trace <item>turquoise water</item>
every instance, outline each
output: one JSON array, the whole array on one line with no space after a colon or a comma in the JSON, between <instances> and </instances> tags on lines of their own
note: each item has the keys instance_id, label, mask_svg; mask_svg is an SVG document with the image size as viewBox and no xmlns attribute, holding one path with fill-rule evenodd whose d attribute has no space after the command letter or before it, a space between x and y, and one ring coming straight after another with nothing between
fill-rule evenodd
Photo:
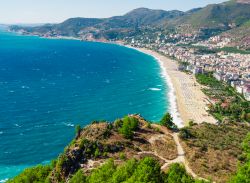
<instances>
[{"instance_id":1,"label":"turquoise water","mask_svg":"<svg viewBox=\"0 0 250 183\"><path fill-rule=\"evenodd\" d=\"M110 44L83 42L71 40L52 40L35 37L23 36L1 32L0 37L0 180L12 177L27 167L42 163L46 163L55 158L74 137L74 128L76 124L86 125L92 121L105 119L111 121L130 113L141 113L146 119L157 122L168 109L168 102L166 98L167 87L161 74L160 67L153 57L144 54L132 49Z\"/></svg>"}]
</instances>

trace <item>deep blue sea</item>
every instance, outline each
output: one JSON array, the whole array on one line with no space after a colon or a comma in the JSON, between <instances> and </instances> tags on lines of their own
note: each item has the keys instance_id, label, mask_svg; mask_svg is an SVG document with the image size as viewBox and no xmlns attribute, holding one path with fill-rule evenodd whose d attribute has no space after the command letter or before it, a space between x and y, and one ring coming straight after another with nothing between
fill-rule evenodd
<instances>
[{"instance_id":1,"label":"deep blue sea","mask_svg":"<svg viewBox=\"0 0 250 183\"><path fill-rule=\"evenodd\" d=\"M42 163L46 163L55 158L74 137L74 127L77 123L83 126L94 120L114 120L128 114L139 113L149 120L157 122L168 109L168 102L166 96L168 88L162 75L159 64L152 57L132 49L116 45L110 44L65 40L45 39L37 37L16 35L16 34L0 32L0 181L16 175L25 168Z\"/></svg>"}]
</instances>

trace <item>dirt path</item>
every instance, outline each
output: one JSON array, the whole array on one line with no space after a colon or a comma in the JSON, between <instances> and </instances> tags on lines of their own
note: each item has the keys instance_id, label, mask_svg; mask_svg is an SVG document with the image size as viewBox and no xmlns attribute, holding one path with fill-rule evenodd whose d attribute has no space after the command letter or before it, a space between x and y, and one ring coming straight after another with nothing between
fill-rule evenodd
<instances>
[{"instance_id":1,"label":"dirt path","mask_svg":"<svg viewBox=\"0 0 250 183\"><path fill-rule=\"evenodd\" d=\"M185 152L180 142L179 138L178 133L172 133L174 134L169 133L169 130L165 127L158 125L155 124L151 126L158 128L165 134L171 135L173 138L175 142L177 149L178 154L177 158L176 158L172 160L168 160L158 154L159 153L153 152L147 152L143 151L139 153L142 154L151 154L165 161L165 164L160 168L163 170L165 170L170 164L175 163L181 163L184 165L187 172L188 173L193 177L197 179L208 181L208 180L198 176L198 175L194 173L194 172L190 167L187 161L186 160L185 156ZM152 139L151 140L152 142Z\"/></svg>"}]
</instances>

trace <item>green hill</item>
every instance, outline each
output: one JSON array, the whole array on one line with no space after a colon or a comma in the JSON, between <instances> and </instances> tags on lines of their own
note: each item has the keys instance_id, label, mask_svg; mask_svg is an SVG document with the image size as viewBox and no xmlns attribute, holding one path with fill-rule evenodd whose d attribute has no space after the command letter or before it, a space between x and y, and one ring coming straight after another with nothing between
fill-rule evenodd
<instances>
[{"instance_id":1,"label":"green hill","mask_svg":"<svg viewBox=\"0 0 250 183\"><path fill-rule=\"evenodd\" d=\"M232 30L231 32L227 32L231 37L235 36L235 32L239 33L235 42L235 45L240 45L241 39L244 44L248 44L249 36L248 25L247 23L250 19L250 5L249 0L233 0L218 4L212 4L202 8L197 8L184 12L176 10L171 11L157 10L153 10L145 8L138 8L122 16L117 16L109 18L100 19L96 18L72 18L58 24L48 24L36 27L11 26L11 31L21 31L26 34L34 34L42 36L68 36L96 39L120 39L129 36L140 35L141 31L149 28L151 31L167 30L171 29L181 33L196 33L205 39L211 36Z\"/></svg>"},{"instance_id":2,"label":"green hill","mask_svg":"<svg viewBox=\"0 0 250 183\"><path fill-rule=\"evenodd\" d=\"M118 33L125 31L126 32L132 31L140 27L145 26L155 26L160 25L168 20L173 19L184 14L183 12L175 10L174 11L154 10L149 9L145 8L138 8L128 13L123 16L117 16L109 18L104 19L88 18L72 18L65 21L59 24L48 24L43 26L35 27L30 27L12 26L11 29L15 31L23 30L27 33L35 33L40 35L49 34L53 35L54 34L65 36L78 36L82 33L89 33L105 35L110 31L114 31Z\"/></svg>"},{"instance_id":3,"label":"green hill","mask_svg":"<svg viewBox=\"0 0 250 183\"><path fill-rule=\"evenodd\" d=\"M207 27L211 28L216 27L225 27L229 28L232 26L237 26L241 25L250 19L250 5L242 4L231 1L225 3L219 4L215 4L209 5L195 13L190 16L187 17L186 22L191 24L195 26L203 27Z\"/></svg>"}]
</instances>

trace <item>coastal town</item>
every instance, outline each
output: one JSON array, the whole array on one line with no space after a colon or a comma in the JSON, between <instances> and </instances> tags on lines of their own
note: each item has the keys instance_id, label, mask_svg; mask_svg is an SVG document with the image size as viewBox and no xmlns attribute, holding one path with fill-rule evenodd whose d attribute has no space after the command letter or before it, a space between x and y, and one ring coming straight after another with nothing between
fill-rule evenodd
<instances>
[{"instance_id":1,"label":"coastal town","mask_svg":"<svg viewBox=\"0 0 250 183\"><path fill-rule=\"evenodd\" d=\"M178 69L182 71L186 71L195 75L209 72L213 72L213 76L218 80L226 83L236 89L236 91L244 96L246 100L250 101L250 54L242 53L238 50L229 51L221 49L231 40L223 38L219 36L212 37L207 41L201 41L194 44L190 43L196 39L196 35L189 35L173 34L166 36L159 34L157 36L150 39L146 37L138 39L134 38L124 38L123 42L130 45L134 47L143 48L147 48L158 52L164 55L172 58L180 62ZM174 39L178 38L178 41L174 43L169 42L170 38ZM213 50L218 49L215 51Z\"/></svg>"}]
</instances>

